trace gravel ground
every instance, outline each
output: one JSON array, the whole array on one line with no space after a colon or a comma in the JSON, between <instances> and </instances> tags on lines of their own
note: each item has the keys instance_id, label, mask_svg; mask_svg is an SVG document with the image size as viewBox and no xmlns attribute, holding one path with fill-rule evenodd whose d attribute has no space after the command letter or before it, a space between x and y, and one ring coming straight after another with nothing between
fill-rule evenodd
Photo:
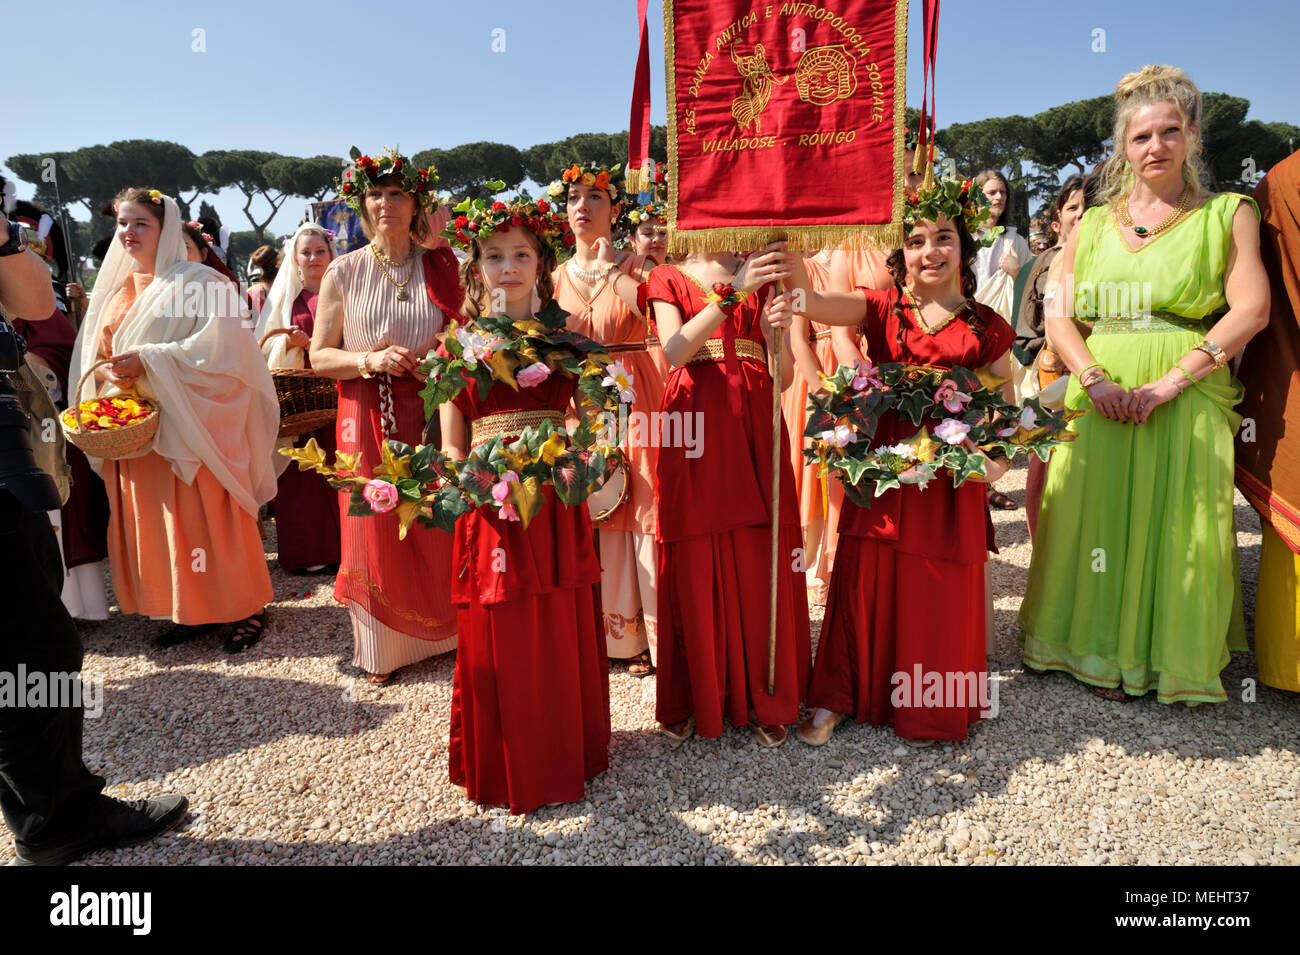
<instances>
[{"instance_id":1,"label":"gravel ground","mask_svg":"<svg viewBox=\"0 0 1300 955\"><path fill-rule=\"evenodd\" d=\"M473 805L447 782L446 739L453 665L451 654L401 671L390 686L374 688L340 672L352 649L346 613L331 600L332 580L272 573L276 594L269 635L249 653L228 658L211 638L165 652L148 645L163 625L131 616L83 626L87 675L105 682L104 713L86 721L85 758L118 798L141 798L177 790L190 796L191 816L180 832L137 848L93 854L90 864L211 864L576 863L699 864L874 863L973 864L1026 863L1179 864L1300 863L1297 793L1300 697L1258 686L1254 703L1241 700L1243 683L1256 677L1253 655L1237 654L1223 675L1230 701L1220 706L1161 706L1152 697L1122 705L1099 700L1065 675L1026 676L1015 647L1015 625L1030 554L1023 510L995 513L1001 554L993 562L1000 710L964 743L917 750L901 745L888 728L841 726L829 744L816 750L792 739L779 750L760 750L745 730L730 730L718 741L694 739L674 751L653 730L654 679L636 680L616 664L611 674L611 769L588 785L586 801L517 816ZM1260 537L1257 516L1238 495L1237 513L1248 626L1252 619ZM1004 490L1023 503L1024 464L1004 479ZM12 837L0 826L0 865L13 857Z\"/></svg>"}]
</instances>

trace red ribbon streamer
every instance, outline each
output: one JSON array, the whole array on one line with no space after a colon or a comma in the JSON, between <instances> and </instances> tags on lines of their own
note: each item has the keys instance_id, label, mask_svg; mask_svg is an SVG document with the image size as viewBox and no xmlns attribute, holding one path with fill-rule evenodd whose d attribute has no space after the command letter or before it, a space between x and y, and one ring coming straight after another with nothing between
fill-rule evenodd
<instances>
[{"instance_id":1,"label":"red ribbon streamer","mask_svg":"<svg viewBox=\"0 0 1300 955\"><path fill-rule=\"evenodd\" d=\"M650 98L650 71L647 17L648 0L638 0L639 50L635 73L628 134L628 158L627 171L640 167L649 156L651 107Z\"/></svg>"}]
</instances>

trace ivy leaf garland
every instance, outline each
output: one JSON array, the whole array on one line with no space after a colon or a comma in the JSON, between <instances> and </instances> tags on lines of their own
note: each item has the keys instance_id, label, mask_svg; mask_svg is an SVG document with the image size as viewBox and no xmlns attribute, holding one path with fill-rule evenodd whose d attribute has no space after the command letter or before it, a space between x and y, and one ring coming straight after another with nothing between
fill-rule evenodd
<instances>
[{"instance_id":1,"label":"ivy leaf garland","mask_svg":"<svg viewBox=\"0 0 1300 955\"><path fill-rule=\"evenodd\" d=\"M853 366L841 366L834 375L821 375L822 389L809 395L805 436L813 440L804 456L818 464L821 480L833 473L843 483L847 495L860 506L905 483L923 487L945 469L956 487L974 476L986 476L989 457L1009 457L1020 452L1033 453L1046 460L1055 445L1073 440L1077 435L1066 426L1085 411L1060 412L1044 409L1036 398L1019 407L1005 401L996 389L1002 382L985 369L949 368L899 363L876 366L861 360ZM910 421L918 429L912 437L892 445L873 444L880 419L891 410L898 422ZM967 438L980 450L972 452L964 445Z\"/></svg>"},{"instance_id":2,"label":"ivy leaf garland","mask_svg":"<svg viewBox=\"0 0 1300 955\"><path fill-rule=\"evenodd\" d=\"M584 417L571 431L545 420L508 441L499 435L475 445L463 461L455 461L431 445L414 447L392 439L381 445L381 461L370 477L363 472L361 455L336 452L333 467L326 464L324 452L312 440L303 448L281 450L303 470L316 470L335 488L350 494L349 515L362 516L397 512L401 539L413 523L451 532L459 518L482 505L496 506L499 517L527 525L544 504L543 485L552 484L562 505L577 506L602 485L623 455L615 443L605 443L606 429L592 427L597 415L606 414L608 421L619 421L620 388L604 385L612 361L604 346L563 328L568 314L553 301L533 318L515 322L505 317L485 317L463 326L453 324L444 341L444 354L430 353L420 367L428 377L422 393L428 417L443 403L455 399L466 387L475 387L482 399L498 381L518 390L556 373L576 378Z\"/></svg>"}]
</instances>

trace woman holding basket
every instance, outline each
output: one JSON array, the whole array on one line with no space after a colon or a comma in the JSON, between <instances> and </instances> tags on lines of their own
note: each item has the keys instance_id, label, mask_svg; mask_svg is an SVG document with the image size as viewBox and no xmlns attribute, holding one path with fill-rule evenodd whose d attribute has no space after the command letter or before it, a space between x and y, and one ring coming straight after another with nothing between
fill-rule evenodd
<instances>
[{"instance_id":1,"label":"woman holding basket","mask_svg":"<svg viewBox=\"0 0 1300 955\"><path fill-rule=\"evenodd\" d=\"M136 393L158 407L157 433L149 443L118 460L91 459L104 478L111 510L108 540L116 594L121 610L174 622L156 643L171 646L234 625L224 637L223 648L234 654L259 641L264 624L263 610L273 595L255 515L275 493L275 478L271 454L278 428L278 406L267 366L243 323L246 313L230 283L207 267L187 260L176 201L152 189L125 190L117 200L117 231L96 282L74 351L72 366L80 377L76 401L93 399L100 391Z\"/></svg>"}]
</instances>

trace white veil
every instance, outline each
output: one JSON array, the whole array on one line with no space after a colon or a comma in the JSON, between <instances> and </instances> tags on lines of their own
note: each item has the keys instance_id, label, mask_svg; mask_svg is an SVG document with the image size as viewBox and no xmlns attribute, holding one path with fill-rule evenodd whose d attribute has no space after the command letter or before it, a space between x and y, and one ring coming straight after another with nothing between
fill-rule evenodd
<instances>
[{"instance_id":1,"label":"white veil","mask_svg":"<svg viewBox=\"0 0 1300 955\"><path fill-rule=\"evenodd\" d=\"M261 504L273 498L276 484L271 455L279 424L278 403L268 369L250 333L248 309L232 283L211 268L187 261L178 207L172 198L161 196L164 215L152 282L140 293L113 335L114 353L137 352L146 373L136 382L136 391L160 406L159 429L151 445L134 456L155 452L170 461L174 473L185 483L192 484L201 465L207 467L242 509L255 516ZM138 266L115 235L93 288L86 317L78 333L69 374L80 378L97 360L106 305ZM99 393L99 384L92 374L70 402L87 400ZM121 392L115 385L104 384L105 393ZM89 458L96 471L102 470L102 460Z\"/></svg>"}]
</instances>

